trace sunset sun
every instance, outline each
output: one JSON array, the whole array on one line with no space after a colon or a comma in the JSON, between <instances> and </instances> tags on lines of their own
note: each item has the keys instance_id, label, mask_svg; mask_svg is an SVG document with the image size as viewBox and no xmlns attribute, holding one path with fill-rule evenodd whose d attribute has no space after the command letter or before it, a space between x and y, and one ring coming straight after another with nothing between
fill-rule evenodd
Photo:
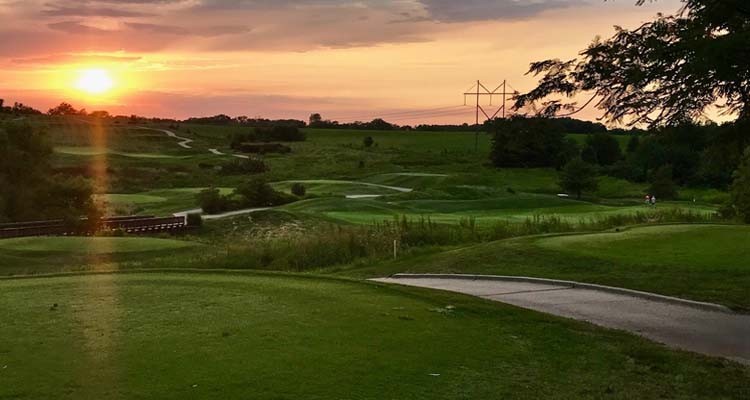
<instances>
[{"instance_id":1,"label":"sunset sun","mask_svg":"<svg viewBox=\"0 0 750 400\"><path fill-rule=\"evenodd\" d=\"M113 88L115 84L108 71L101 69L89 69L87 70L81 71L76 81L75 86L78 89L89 94L103 94Z\"/></svg>"}]
</instances>

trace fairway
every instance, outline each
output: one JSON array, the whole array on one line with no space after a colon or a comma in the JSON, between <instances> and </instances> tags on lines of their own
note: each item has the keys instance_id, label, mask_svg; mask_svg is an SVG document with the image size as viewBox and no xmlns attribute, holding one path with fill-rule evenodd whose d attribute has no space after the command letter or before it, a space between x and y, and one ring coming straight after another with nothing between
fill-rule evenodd
<instances>
[{"instance_id":1,"label":"fairway","mask_svg":"<svg viewBox=\"0 0 750 400\"><path fill-rule=\"evenodd\" d=\"M146 237L31 237L29 238L17 238L0 240L0 250L31 253L37 252L42 253L56 252L72 254L106 254L176 250L195 245L189 242L170 239L162 239Z\"/></svg>"},{"instance_id":2,"label":"fairway","mask_svg":"<svg viewBox=\"0 0 750 400\"><path fill-rule=\"evenodd\" d=\"M136 153L115 151L107 148L85 147L73 147L61 146L54 149L55 152L62 154L82 156L120 155L119 156L134 158L154 159L171 158L182 158L179 156L155 153Z\"/></svg>"},{"instance_id":3,"label":"fairway","mask_svg":"<svg viewBox=\"0 0 750 400\"><path fill-rule=\"evenodd\" d=\"M634 336L459 295L415 289L385 287L377 284L308 277L249 274L132 273L0 280L0 306L6 315L0 335L0 398L114 399L118 398L201 399L251 398L258 399L324 399L345 398L374 399L393 398L406 399L603 398L657 398L661 397L741 399L747 395L748 369L732 363L670 350Z\"/></svg>"}]
</instances>

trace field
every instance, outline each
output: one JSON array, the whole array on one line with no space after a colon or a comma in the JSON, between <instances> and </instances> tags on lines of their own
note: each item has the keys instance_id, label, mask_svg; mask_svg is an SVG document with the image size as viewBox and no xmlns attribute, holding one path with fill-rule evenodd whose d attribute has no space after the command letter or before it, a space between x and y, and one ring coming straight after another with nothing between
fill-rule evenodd
<instances>
[{"instance_id":1,"label":"field","mask_svg":"<svg viewBox=\"0 0 750 400\"><path fill-rule=\"evenodd\" d=\"M725 305L739 312L750 312L750 228L721 221L715 213L728 195L714 188L679 188L679 198L650 207L642 203L647 185L603 176L598 189L579 200L564 195L557 184L558 172L551 169L497 169L488 164L489 136L483 133L476 152L472 133L326 130L306 129L307 141L289 143L291 154L262 156L270 171L262 175L275 190L290 193L293 184L302 183L308 193L290 204L227 218L204 220L202 227L176 234L115 237L47 237L0 240L0 306L13 322L0 333L0 379L14 383L0 386L0 398L185 398L661 398L748 398L749 368L728 361L679 352L624 333L453 294L375 284L364 279L404 272L501 274L574 280L634 289ZM109 215L167 215L197 209L196 194L212 186L227 196L249 176L222 174L221 165L234 160L228 136L250 128L230 126L103 125L74 118L37 118L30 122L46 128L55 149L52 165L60 172L98 178L96 200ZM161 129L192 140L186 149ZM362 145L368 135L376 141L372 148ZM55 274L24 280L17 275ZM31 332L45 332L45 341L39 342ZM581 143L586 135L570 134ZM623 147L629 138L617 136Z\"/></svg>"},{"instance_id":2,"label":"field","mask_svg":"<svg viewBox=\"0 0 750 400\"><path fill-rule=\"evenodd\" d=\"M733 364L669 350L634 336L461 296L342 280L278 275L241 274L137 273L110 275L85 275L0 281L0 302L7 318L0 335L0 360L3 382L0 397L24 399L47 398L203 398L305 398L309 399L356 398L445 399L468 398L660 398L741 398L747 395L748 370Z\"/></svg>"}]
</instances>

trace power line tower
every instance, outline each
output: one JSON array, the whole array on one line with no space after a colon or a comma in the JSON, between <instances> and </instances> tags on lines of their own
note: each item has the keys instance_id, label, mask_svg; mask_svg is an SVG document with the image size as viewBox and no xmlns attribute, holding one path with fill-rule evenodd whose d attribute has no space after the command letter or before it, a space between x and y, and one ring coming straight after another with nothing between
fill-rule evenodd
<instances>
[{"instance_id":1,"label":"power line tower","mask_svg":"<svg viewBox=\"0 0 750 400\"><path fill-rule=\"evenodd\" d=\"M479 123L479 116L480 112L486 117L485 121L494 119L499 114L501 114L501 118L506 118L506 106L507 96L516 94L519 92L507 92L507 80L505 80L493 90L491 91L478 80L473 86L464 92L464 105L467 105L467 96L476 96L476 117L475 124L476 128L475 137L475 151L478 151ZM489 106L492 106L492 101L494 96L502 96L502 105L490 116L484 109L480 103L480 97L485 97L489 97ZM502 92L497 91L502 88Z\"/></svg>"}]
</instances>

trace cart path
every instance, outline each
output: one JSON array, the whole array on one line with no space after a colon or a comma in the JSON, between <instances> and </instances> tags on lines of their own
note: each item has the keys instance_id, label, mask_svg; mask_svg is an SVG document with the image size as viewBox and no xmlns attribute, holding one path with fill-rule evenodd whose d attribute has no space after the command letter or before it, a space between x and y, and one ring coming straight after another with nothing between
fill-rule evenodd
<instances>
[{"instance_id":1,"label":"cart path","mask_svg":"<svg viewBox=\"0 0 750 400\"><path fill-rule=\"evenodd\" d=\"M581 320L605 327L628 331L672 347L713 356L719 356L750 365L750 315L704 309L689 305L663 301L625 294L561 284L549 284L536 282L472 279L465 277L393 277L372 280L380 282L436 289L462 293L559 316Z\"/></svg>"}]
</instances>

